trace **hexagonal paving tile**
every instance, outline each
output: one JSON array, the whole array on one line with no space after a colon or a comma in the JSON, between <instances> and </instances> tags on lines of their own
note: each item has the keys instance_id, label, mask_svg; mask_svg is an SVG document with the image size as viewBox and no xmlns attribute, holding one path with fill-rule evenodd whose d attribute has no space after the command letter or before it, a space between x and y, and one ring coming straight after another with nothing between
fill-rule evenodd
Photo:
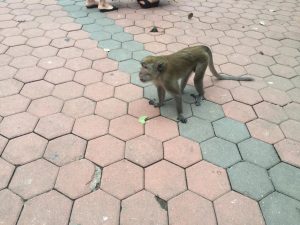
<instances>
[{"instance_id":1,"label":"hexagonal paving tile","mask_svg":"<svg viewBox=\"0 0 300 225\"><path fill-rule=\"evenodd\" d=\"M177 118L178 117L176 109L176 103L174 99L171 100L164 103L163 107L160 108L161 112L161 115L170 119L175 120L173 121L178 121ZM182 115L186 118L188 118L192 116L192 112L190 104L188 104L184 102L182 102L182 108L183 112Z\"/></svg>"},{"instance_id":2,"label":"hexagonal paving tile","mask_svg":"<svg viewBox=\"0 0 300 225\"><path fill-rule=\"evenodd\" d=\"M1 134L6 137L11 138L12 138L25 134L32 132L37 123L38 119L34 116L26 112L22 112L24 113L20 113L8 116L3 119L0 124L0 134Z\"/></svg>"},{"instance_id":3,"label":"hexagonal paving tile","mask_svg":"<svg viewBox=\"0 0 300 225\"><path fill-rule=\"evenodd\" d=\"M81 57L76 57L78 58L74 58L67 60L67 61L65 65L65 67L70 69L74 71L78 71L90 68L92 64L92 61L88 59Z\"/></svg>"},{"instance_id":4,"label":"hexagonal paving tile","mask_svg":"<svg viewBox=\"0 0 300 225\"><path fill-rule=\"evenodd\" d=\"M189 225L196 225L201 223L209 225L215 225L217 224L212 203L209 201L189 191L183 193L170 200L168 205L169 219L170 223L176 225L184 224Z\"/></svg>"},{"instance_id":5,"label":"hexagonal paving tile","mask_svg":"<svg viewBox=\"0 0 300 225\"><path fill-rule=\"evenodd\" d=\"M65 102L63 107L62 112L69 116L74 117L72 118L77 118L93 114L95 109L96 104L92 101L86 98L82 97L80 98L72 99Z\"/></svg>"},{"instance_id":6,"label":"hexagonal paving tile","mask_svg":"<svg viewBox=\"0 0 300 225\"><path fill-rule=\"evenodd\" d=\"M223 104L227 102L229 102L233 100L231 95L229 91L225 89L214 86L215 87L210 87L206 89L205 90L205 99L209 100L210 101L214 102L218 104Z\"/></svg>"},{"instance_id":7,"label":"hexagonal paving tile","mask_svg":"<svg viewBox=\"0 0 300 225\"><path fill-rule=\"evenodd\" d=\"M71 82L68 82L56 85L53 91L52 95L64 100L72 99L83 95L84 87L81 85L75 82Z\"/></svg>"},{"instance_id":8,"label":"hexagonal paving tile","mask_svg":"<svg viewBox=\"0 0 300 225\"><path fill-rule=\"evenodd\" d=\"M125 115L118 118L114 119L110 122L109 133L112 135L125 141L132 139L141 135L144 133L144 128L142 124L137 121L139 120L129 115Z\"/></svg>"},{"instance_id":9,"label":"hexagonal paving tile","mask_svg":"<svg viewBox=\"0 0 300 225\"><path fill-rule=\"evenodd\" d=\"M108 120L96 115L89 115L91 116L82 117L76 120L73 129L73 133L85 139L89 140L103 135L107 133L108 131L109 124Z\"/></svg>"},{"instance_id":10,"label":"hexagonal paving tile","mask_svg":"<svg viewBox=\"0 0 300 225\"><path fill-rule=\"evenodd\" d=\"M191 117L186 124L182 123L179 123L179 127L180 133L182 136L186 137L198 142L202 142L214 136L214 132L211 123L205 120L197 118L198 117Z\"/></svg>"},{"instance_id":11,"label":"hexagonal paving tile","mask_svg":"<svg viewBox=\"0 0 300 225\"><path fill-rule=\"evenodd\" d=\"M255 138L271 144L273 144L283 139L285 137L284 136L282 132L278 126L274 124L261 119L257 119L247 123L247 126L251 135L251 136Z\"/></svg>"},{"instance_id":12,"label":"hexagonal paving tile","mask_svg":"<svg viewBox=\"0 0 300 225\"><path fill-rule=\"evenodd\" d=\"M47 70L53 69L57 68L62 67L65 65L66 59L60 57L54 56L51 57L43 58L38 62L38 66L39 66ZM27 67L29 67L28 65Z\"/></svg>"},{"instance_id":13,"label":"hexagonal paving tile","mask_svg":"<svg viewBox=\"0 0 300 225\"><path fill-rule=\"evenodd\" d=\"M21 196L25 199L33 198L34 196L48 191L52 189L54 185L58 172L58 168L52 164L43 159L40 159L22 166L18 167L10 183L9 188L13 191Z\"/></svg>"},{"instance_id":14,"label":"hexagonal paving tile","mask_svg":"<svg viewBox=\"0 0 300 225\"><path fill-rule=\"evenodd\" d=\"M72 199L76 199L92 191L92 187L90 186L92 182L95 170L95 168L94 164L89 161L85 159L75 161L66 165L61 167L59 171L55 186L55 188L59 191L63 193Z\"/></svg>"},{"instance_id":15,"label":"hexagonal paving tile","mask_svg":"<svg viewBox=\"0 0 300 225\"><path fill-rule=\"evenodd\" d=\"M4 149L8 141L7 139L2 136L0 136L0 154L2 154L2 152Z\"/></svg>"},{"instance_id":16,"label":"hexagonal paving tile","mask_svg":"<svg viewBox=\"0 0 300 225\"><path fill-rule=\"evenodd\" d=\"M41 81L37 81L25 84L20 93L25 96L29 98L34 99L41 98L50 95L54 87L54 85L46 81L42 80Z\"/></svg>"},{"instance_id":17,"label":"hexagonal paving tile","mask_svg":"<svg viewBox=\"0 0 300 225\"><path fill-rule=\"evenodd\" d=\"M33 133L31 133L26 135L15 138L9 141L2 155L2 157L13 164L17 165L21 165L32 161L42 157L43 154L45 150L47 144L47 140Z\"/></svg>"},{"instance_id":18,"label":"hexagonal paving tile","mask_svg":"<svg viewBox=\"0 0 300 225\"><path fill-rule=\"evenodd\" d=\"M279 125L281 128L286 137L297 141L300 141L300 122L298 121L290 120L288 120Z\"/></svg>"},{"instance_id":19,"label":"hexagonal paving tile","mask_svg":"<svg viewBox=\"0 0 300 225\"><path fill-rule=\"evenodd\" d=\"M246 87L241 86L231 90L231 94L232 93L234 99L240 102L242 102L246 104L253 105L257 103L262 101L262 98L257 91L254 90Z\"/></svg>"},{"instance_id":20,"label":"hexagonal paving tile","mask_svg":"<svg viewBox=\"0 0 300 225\"><path fill-rule=\"evenodd\" d=\"M130 75L126 73L119 71L114 71L106 73L105 73L103 77L103 82L104 82L113 86L118 86L129 83L130 81Z\"/></svg>"},{"instance_id":21,"label":"hexagonal paving tile","mask_svg":"<svg viewBox=\"0 0 300 225\"><path fill-rule=\"evenodd\" d=\"M159 197L165 200L168 200L182 192L186 190L186 184L184 170L177 166L164 160L161 161L150 166L145 169L145 189L150 191Z\"/></svg>"},{"instance_id":22,"label":"hexagonal paving tile","mask_svg":"<svg viewBox=\"0 0 300 225\"><path fill-rule=\"evenodd\" d=\"M48 145L47 146L44 156L46 159L59 166L62 166L66 164L77 160L83 158L85 149L86 147L86 141L72 134L67 134L69 135L62 136L50 141Z\"/></svg>"},{"instance_id":23,"label":"hexagonal paving tile","mask_svg":"<svg viewBox=\"0 0 300 225\"><path fill-rule=\"evenodd\" d=\"M25 68L19 69L14 77L16 79L25 83L31 82L33 81L37 81L43 79L46 73L46 70L38 67L29 67Z\"/></svg>"},{"instance_id":24,"label":"hexagonal paving tile","mask_svg":"<svg viewBox=\"0 0 300 225\"><path fill-rule=\"evenodd\" d=\"M226 170L223 169L205 161L202 161L190 167L186 170L188 186L189 190L190 190L210 200L214 200L225 193L230 191L230 185L227 176Z\"/></svg>"},{"instance_id":25,"label":"hexagonal paving tile","mask_svg":"<svg viewBox=\"0 0 300 225\"><path fill-rule=\"evenodd\" d=\"M37 224L55 224L60 225L67 224L68 222L72 207L72 201L63 195L54 190L38 196L31 199L26 202L18 223L22 225L32 224L32 221ZM39 210L43 207L43 211Z\"/></svg>"},{"instance_id":26,"label":"hexagonal paving tile","mask_svg":"<svg viewBox=\"0 0 300 225\"><path fill-rule=\"evenodd\" d=\"M235 165L231 167L227 170L231 183L232 189L237 191L256 200L260 200L275 190L273 186L266 170L251 163L247 162L240 162Z\"/></svg>"},{"instance_id":27,"label":"hexagonal paving tile","mask_svg":"<svg viewBox=\"0 0 300 225\"><path fill-rule=\"evenodd\" d=\"M52 96L48 96L43 98L33 100L29 106L27 111L39 117L42 117L60 112L63 106L63 101L59 99Z\"/></svg>"},{"instance_id":28,"label":"hexagonal paving tile","mask_svg":"<svg viewBox=\"0 0 300 225\"><path fill-rule=\"evenodd\" d=\"M129 102L136 100L143 97L143 89L135 85L131 84L126 84L115 88L115 97L124 101Z\"/></svg>"},{"instance_id":29,"label":"hexagonal paving tile","mask_svg":"<svg viewBox=\"0 0 300 225\"><path fill-rule=\"evenodd\" d=\"M282 161L286 162L293 165L300 167L300 143L292 140L286 139L285 139L275 144L275 147Z\"/></svg>"},{"instance_id":30,"label":"hexagonal paving tile","mask_svg":"<svg viewBox=\"0 0 300 225\"><path fill-rule=\"evenodd\" d=\"M220 138L215 137L202 143L201 144L202 154L204 159L212 163L222 167L225 168L229 167L240 161L241 159L239 152L236 146L232 143L228 141L224 140Z\"/></svg>"},{"instance_id":31,"label":"hexagonal paving tile","mask_svg":"<svg viewBox=\"0 0 300 225\"><path fill-rule=\"evenodd\" d=\"M71 132L74 123L74 119L71 118L61 113L57 113L57 114L50 115L42 118L43 119L40 119L35 129L35 132L39 134L48 139L52 139L63 135Z\"/></svg>"},{"instance_id":32,"label":"hexagonal paving tile","mask_svg":"<svg viewBox=\"0 0 300 225\"><path fill-rule=\"evenodd\" d=\"M74 79L74 81L75 81L81 84L86 85L93 83L94 83L98 82L102 80L102 73L96 70L92 69L84 69L86 70L81 70L76 72Z\"/></svg>"},{"instance_id":33,"label":"hexagonal paving tile","mask_svg":"<svg viewBox=\"0 0 300 225\"><path fill-rule=\"evenodd\" d=\"M89 85L85 88L84 95L84 96L93 100L96 101L104 100L105 99L110 98L113 96L114 92L114 87L110 85L106 84L102 82L98 82Z\"/></svg>"},{"instance_id":34,"label":"hexagonal paving tile","mask_svg":"<svg viewBox=\"0 0 300 225\"><path fill-rule=\"evenodd\" d=\"M251 106L236 101L232 101L223 105L223 109L226 116L235 120L245 123L252 120L256 118L256 115L254 111Z\"/></svg>"},{"instance_id":35,"label":"hexagonal paving tile","mask_svg":"<svg viewBox=\"0 0 300 225\"><path fill-rule=\"evenodd\" d=\"M8 225L15 225L19 217L19 215L22 209L23 203L22 199L17 195L12 192L8 189L3 189L5 190L0 191L0 200L2 203L5 202L5 204L1 204L0 207L1 224L2 223Z\"/></svg>"},{"instance_id":36,"label":"hexagonal paving tile","mask_svg":"<svg viewBox=\"0 0 300 225\"><path fill-rule=\"evenodd\" d=\"M0 97L3 97L16 94L20 91L23 85L22 83L14 79L9 79L1 81L0 82L0 88L1 92L0 93Z\"/></svg>"},{"instance_id":37,"label":"hexagonal paving tile","mask_svg":"<svg viewBox=\"0 0 300 225\"><path fill-rule=\"evenodd\" d=\"M144 135L137 138L131 140L126 143L125 156L127 159L143 167L145 167L158 161L162 159L163 157L163 151L162 142L154 138Z\"/></svg>"},{"instance_id":38,"label":"hexagonal paving tile","mask_svg":"<svg viewBox=\"0 0 300 225\"><path fill-rule=\"evenodd\" d=\"M268 121L279 124L280 123L288 119L288 117L285 113L282 107L278 106L279 105L274 105L270 103L266 102L262 102L254 106L254 109L258 116L259 117Z\"/></svg>"},{"instance_id":39,"label":"hexagonal paving tile","mask_svg":"<svg viewBox=\"0 0 300 225\"><path fill-rule=\"evenodd\" d=\"M280 161L273 146L271 145L256 139L252 138L250 138L238 144L238 147L240 152L243 159L247 161L258 165L267 169L269 169Z\"/></svg>"},{"instance_id":40,"label":"hexagonal paving tile","mask_svg":"<svg viewBox=\"0 0 300 225\"><path fill-rule=\"evenodd\" d=\"M58 68L50 70L48 70L46 75L44 79L54 84L58 84L70 81L73 79L75 71L74 73L74 71L61 67L63 68ZM61 87L62 86L56 87L61 90L57 90L58 95L62 95L63 93L64 87L68 88L72 88L69 82L68 84L65 84ZM72 92L73 92L77 89L73 87L74 88Z\"/></svg>"},{"instance_id":41,"label":"hexagonal paving tile","mask_svg":"<svg viewBox=\"0 0 300 225\"><path fill-rule=\"evenodd\" d=\"M167 211L162 207L153 194L144 190L122 201L122 209L120 217L120 223L123 225L139 225L141 224L146 225L150 225L156 223L162 225L167 225L168 223L167 215Z\"/></svg>"},{"instance_id":42,"label":"hexagonal paving tile","mask_svg":"<svg viewBox=\"0 0 300 225\"><path fill-rule=\"evenodd\" d=\"M201 152L199 144L183 137L180 136L175 138L164 143L164 157L165 159L185 168L201 160L202 158Z\"/></svg>"},{"instance_id":43,"label":"hexagonal paving tile","mask_svg":"<svg viewBox=\"0 0 300 225\"><path fill-rule=\"evenodd\" d=\"M221 225L229 224L234 225L238 225L242 224L249 225L265 225L264 219L260 210L259 206L256 201L255 201L236 192L232 191L217 199L214 203L216 213L218 222Z\"/></svg>"},{"instance_id":44,"label":"hexagonal paving tile","mask_svg":"<svg viewBox=\"0 0 300 225\"><path fill-rule=\"evenodd\" d=\"M123 199L143 189L144 184L143 177L143 169L140 167L126 160L123 160L116 163L110 165L104 168L101 183L101 189L115 196L120 199Z\"/></svg>"},{"instance_id":45,"label":"hexagonal paving tile","mask_svg":"<svg viewBox=\"0 0 300 225\"><path fill-rule=\"evenodd\" d=\"M144 115L148 117L148 118L152 118L157 116L160 114L159 109L154 107L148 103L148 100L144 99L139 99L129 103L128 112L128 114L132 115L136 117L139 117Z\"/></svg>"},{"instance_id":46,"label":"hexagonal paving tile","mask_svg":"<svg viewBox=\"0 0 300 225\"><path fill-rule=\"evenodd\" d=\"M0 98L0 115L3 116L7 116L13 114L22 112L26 110L31 100L21 95L17 94L18 95L14 95Z\"/></svg>"},{"instance_id":47,"label":"hexagonal paving tile","mask_svg":"<svg viewBox=\"0 0 300 225\"><path fill-rule=\"evenodd\" d=\"M282 106L286 105L287 104L292 101L291 100L290 97L283 91L270 87L268 87L261 90L260 89L260 93L263 99L268 102Z\"/></svg>"},{"instance_id":48,"label":"hexagonal paving tile","mask_svg":"<svg viewBox=\"0 0 300 225\"><path fill-rule=\"evenodd\" d=\"M124 102L120 100L113 98L108 98L110 99L106 99L97 103L97 108L96 106L95 114L97 114L105 118L109 119L113 119L123 115L126 114L127 108L127 104Z\"/></svg>"},{"instance_id":49,"label":"hexagonal paving tile","mask_svg":"<svg viewBox=\"0 0 300 225\"><path fill-rule=\"evenodd\" d=\"M224 113L223 112L222 107L214 103L207 101L206 102L205 100L201 102L201 106L199 107L192 105L193 115L202 119L208 120L210 121L214 121L223 117L224 117Z\"/></svg>"},{"instance_id":50,"label":"hexagonal paving tile","mask_svg":"<svg viewBox=\"0 0 300 225\"><path fill-rule=\"evenodd\" d=\"M294 198L298 200L300 200L300 192L298 186L299 188L300 182L300 169L296 167L294 167L288 164L282 162L270 169L269 173L275 188L278 191Z\"/></svg>"},{"instance_id":51,"label":"hexagonal paving tile","mask_svg":"<svg viewBox=\"0 0 300 225\"><path fill-rule=\"evenodd\" d=\"M88 145L86 150L85 157L98 165L102 167L104 167L115 162L120 160L124 158L124 154L125 144L124 142L114 137L109 135L106 135L92 140L88 142Z\"/></svg>"},{"instance_id":52,"label":"hexagonal paving tile","mask_svg":"<svg viewBox=\"0 0 300 225\"><path fill-rule=\"evenodd\" d=\"M83 197L76 200L73 207L71 216L70 220L70 224L90 224L96 222L94 221L98 221L101 223L105 223L113 225L117 225L119 222L120 204L119 200L106 193L101 190L96 191L91 193Z\"/></svg>"},{"instance_id":53,"label":"hexagonal paving tile","mask_svg":"<svg viewBox=\"0 0 300 225\"><path fill-rule=\"evenodd\" d=\"M213 122L214 132L215 130L216 136L217 136L226 140L230 141L234 143L238 143L241 141L246 139L250 137L249 133L245 125L237 121L228 118L224 118L217 121Z\"/></svg>"},{"instance_id":54,"label":"hexagonal paving tile","mask_svg":"<svg viewBox=\"0 0 300 225\"><path fill-rule=\"evenodd\" d=\"M273 192L265 198L259 202L265 219L267 224L276 225L287 224L292 225L296 225L299 223L300 217L299 212L300 202L293 199L287 196L277 192Z\"/></svg>"},{"instance_id":55,"label":"hexagonal paving tile","mask_svg":"<svg viewBox=\"0 0 300 225\"><path fill-rule=\"evenodd\" d=\"M299 112L300 108L300 104L293 102L291 103L290 103L285 106L284 105L284 109L289 118L295 120L300 121L300 116L298 112Z\"/></svg>"},{"instance_id":56,"label":"hexagonal paving tile","mask_svg":"<svg viewBox=\"0 0 300 225\"><path fill-rule=\"evenodd\" d=\"M6 188L13 174L15 167L6 161L1 158L0 159L0 190ZM0 211L0 216L1 214L1 209Z\"/></svg>"},{"instance_id":57,"label":"hexagonal paving tile","mask_svg":"<svg viewBox=\"0 0 300 225\"><path fill-rule=\"evenodd\" d=\"M118 62L114 61L110 59L102 59L100 60L94 61L93 66L92 64L92 68L104 73L116 70L118 69Z\"/></svg>"}]
</instances>

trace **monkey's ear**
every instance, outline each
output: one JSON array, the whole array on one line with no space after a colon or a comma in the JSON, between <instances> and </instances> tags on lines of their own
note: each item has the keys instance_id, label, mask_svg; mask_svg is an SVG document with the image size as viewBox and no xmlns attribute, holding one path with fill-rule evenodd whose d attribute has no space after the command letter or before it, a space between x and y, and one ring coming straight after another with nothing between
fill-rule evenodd
<instances>
[{"instance_id":1,"label":"monkey's ear","mask_svg":"<svg viewBox=\"0 0 300 225\"><path fill-rule=\"evenodd\" d=\"M163 72L165 70L166 64L162 62L159 62L157 66L157 71L159 72Z\"/></svg>"}]
</instances>

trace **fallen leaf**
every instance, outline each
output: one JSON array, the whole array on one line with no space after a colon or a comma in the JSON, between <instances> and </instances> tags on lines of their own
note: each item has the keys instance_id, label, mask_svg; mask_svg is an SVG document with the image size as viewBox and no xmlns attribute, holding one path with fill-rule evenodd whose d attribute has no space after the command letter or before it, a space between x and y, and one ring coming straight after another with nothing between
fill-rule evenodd
<instances>
[{"instance_id":1,"label":"fallen leaf","mask_svg":"<svg viewBox=\"0 0 300 225\"><path fill-rule=\"evenodd\" d=\"M141 116L140 118L139 116L139 121L141 124L145 124L146 121L148 117L146 116Z\"/></svg>"}]
</instances>

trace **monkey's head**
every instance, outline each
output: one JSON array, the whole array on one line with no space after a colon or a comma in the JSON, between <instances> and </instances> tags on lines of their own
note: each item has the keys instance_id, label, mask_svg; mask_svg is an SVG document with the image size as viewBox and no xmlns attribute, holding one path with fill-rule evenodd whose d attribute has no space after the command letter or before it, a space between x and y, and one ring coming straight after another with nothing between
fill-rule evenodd
<instances>
[{"instance_id":1,"label":"monkey's head","mask_svg":"<svg viewBox=\"0 0 300 225\"><path fill-rule=\"evenodd\" d=\"M164 71L165 71L167 63L166 60L165 60L158 56L148 56L141 60L141 66L142 66L139 73L139 77L142 82L147 82L155 80L157 80Z\"/></svg>"}]
</instances>

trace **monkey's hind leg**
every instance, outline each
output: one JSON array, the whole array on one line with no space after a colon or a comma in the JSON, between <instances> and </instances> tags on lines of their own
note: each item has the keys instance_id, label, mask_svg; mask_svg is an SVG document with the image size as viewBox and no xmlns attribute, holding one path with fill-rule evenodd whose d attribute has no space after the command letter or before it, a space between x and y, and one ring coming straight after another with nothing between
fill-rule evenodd
<instances>
[{"instance_id":1,"label":"monkey's hind leg","mask_svg":"<svg viewBox=\"0 0 300 225\"><path fill-rule=\"evenodd\" d=\"M206 68L207 68L208 64L207 60L206 62L198 63L195 70L194 85L198 93L198 95L191 94L191 96L195 98L195 104L196 106L200 106L201 104L201 102L204 98L204 93L203 80Z\"/></svg>"},{"instance_id":2,"label":"monkey's hind leg","mask_svg":"<svg viewBox=\"0 0 300 225\"><path fill-rule=\"evenodd\" d=\"M163 106L165 97L165 92L164 88L160 87L157 87L157 91L159 100L159 102L157 102L153 99L149 101L149 104L155 106L153 107L158 107Z\"/></svg>"}]
</instances>

